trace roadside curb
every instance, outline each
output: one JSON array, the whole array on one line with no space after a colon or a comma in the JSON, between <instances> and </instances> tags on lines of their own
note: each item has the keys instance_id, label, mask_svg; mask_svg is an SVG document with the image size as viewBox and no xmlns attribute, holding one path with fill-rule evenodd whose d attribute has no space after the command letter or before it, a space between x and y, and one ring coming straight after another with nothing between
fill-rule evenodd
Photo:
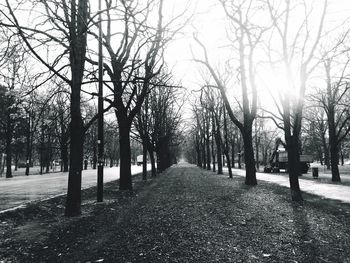
<instances>
[{"instance_id":1,"label":"roadside curb","mask_svg":"<svg viewBox=\"0 0 350 263\"><path fill-rule=\"evenodd\" d=\"M0 215L2 215L8 212L10 212L15 211L19 209L23 209L27 208L30 204L44 202L49 200L67 195L67 193L60 193L62 194L58 194L41 199L40 199L29 201L17 206L3 210L0 211ZM94 186L89 186L83 187L82 186L81 191L96 187L96 185ZM118 179L104 183L104 185L108 183L116 183L120 180L118 177ZM141 173L137 173L133 175L132 174L132 178L143 175L142 174L142 171Z\"/></svg>"}]
</instances>

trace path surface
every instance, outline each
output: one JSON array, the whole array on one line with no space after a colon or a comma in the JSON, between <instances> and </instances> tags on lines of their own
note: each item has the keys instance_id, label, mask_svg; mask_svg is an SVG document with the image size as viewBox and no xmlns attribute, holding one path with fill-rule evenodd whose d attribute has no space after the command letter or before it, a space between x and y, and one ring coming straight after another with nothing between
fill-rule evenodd
<instances>
[{"instance_id":1,"label":"path surface","mask_svg":"<svg viewBox=\"0 0 350 263\"><path fill-rule=\"evenodd\" d=\"M144 181L137 177L133 193L116 191L114 184L106 185L106 202L96 205L94 191L86 190L84 195L83 216L75 218L65 218L49 211L57 208L57 201L39 203L37 208L29 207L22 209L26 212L17 211L21 223L12 223L8 217L0 220L7 225L0 225L0 237L4 242L0 244L0 260L15 262L133 262L188 263L197 262L201 263L252 262L350 262L350 217L350 205L343 203L321 199L315 196L305 195L306 202L302 204L290 201L289 189L274 184L262 182L256 187L244 186L244 178L236 176L232 179L185 164L181 164L171 168L156 178ZM10 218L17 215L15 210Z\"/></svg>"},{"instance_id":2,"label":"path surface","mask_svg":"<svg viewBox=\"0 0 350 263\"><path fill-rule=\"evenodd\" d=\"M305 192L317 195L322 197L336 200L348 203L350 203L350 186L343 185L337 184L330 184L319 182L317 179L313 180L299 178L299 182L301 190ZM283 186L290 188L289 179L287 175L278 174L262 173L257 173L257 181L264 181L277 184ZM234 175L238 175L244 177L245 175L245 170L237 169L232 169ZM227 168L224 168L224 171L227 171Z\"/></svg>"},{"instance_id":3,"label":"path surface","mask_svg":"<svg viewBox=\"0 0 350 263\"><path fill-rule=\"evenodd\" d=\"M66 193L67 189L68 179L67 173L52 173L48 174L24 176L17 176L9 179L3 178L5 177L0 178L0 211L15 207L31 201L53 197L53 196ZM319 180L307 180L300 178L299 180L302 191L318 195L322 197L337 200L344 202L350 203L350 186L330 184L321 183ZM257 173L257 179L260 180L278 184L282 186L289 187L289 181L288 176L281 174L275 174ZM96 170L83 170L82 187L86 187L95 186L97 182ZM105 168L104 182L108 182L119 178L119 167L114 167L112 168ZM134 174L142 171L142 166L132 166L132 173ZM245 176L245 170L233 169L234 174ZM323 174L320 170L320 177L329 177L329 175ZM347 180L349 179L346 175L343 180Z\"/></svg>"},{"instance_id":4,"label":"path surface","mask_svg":"<svg viewBox=\"0 0 350 263\"><path fill-rule=\"evenodd\" d=\"M0 178L0 211L15 207L31 201L48 198L57 195L66 193L68 182L68 173L50 173L50 174L23 176L18 176L11 178ZM97 184L97 170L91 170L84 170L82 174L82 187L84 188L94 186ZM119 179L119 167L114 167L110 168L104 168L104 182L107 182ZM132 166L132 174L142 172L142 166Z\"/></svg>"}]
</instances>

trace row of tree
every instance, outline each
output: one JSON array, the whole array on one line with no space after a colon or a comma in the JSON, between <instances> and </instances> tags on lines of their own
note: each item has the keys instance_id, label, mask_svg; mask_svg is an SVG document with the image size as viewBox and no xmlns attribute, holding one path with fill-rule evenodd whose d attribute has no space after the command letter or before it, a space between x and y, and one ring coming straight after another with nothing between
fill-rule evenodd
<instances>
[{"instance_id":1,"label":"row of tree","mask_svg":"<svg viewBox=\"0 0 350 263\"><path fill-rule=\"evenodd\" d=\"M59 102L57 107L63 104L66 115L60 114L60 109L52 109L53 113L64 117L66 125L60 133L65 133L69 156L68 190L65 214L69 216L79 215L81 207L81 173L83 164L85 142L96 140L93 125L98 116L95 111L84 108L86 103L99 97L93 86L102 79L97 78L98 55L96 51L96 42L103 45L103 82L105 89L103 96L104 112L113 111L118 125L109 125L115 129L111 140L119 139L119 147L107 144L112 152L119 148L119 154L113 154L120 158L120 173L119 188L123 190L132 190L131 163L131 136L134 126L140 133L141 140L152 157L153 153L157 153L158 169L163 170L175 160L174 156L164 158L170 150L178 144L174 138L178 131L180 117L174 95L176 91L167 78L163 54L167 44L180 28L170 28L177 18L164 20L163 15L163 0L131 1L104 1L101 9L97 10L94 2L85 0L15 1L6 0L1 6L1 14L0 25L7 35L2 44L9 46L12 39L18 39L23 52L14 51L14 54L27 54L31 60L35 59L35 68L30 73L35 76L35 83L27 86L31 93L36 89L47 89L45 100L54 95L53 86L47 85L48 81L55 79L64 89L64 96L59 94L66 103ZM12 57L5 46L3 55ZM98 33L100 24L102 33L100 38ZM49 146L54 138L50 138ZM170 93L174 97L167 97ZM46 123L47 128L52 127ZM45 112L48 107L43 107ZM44 118L38 118L43 122Z\"/></svg>"},{"instance_id":2,"label":"row of tree","mask_svg":"<svg viewBox=\"0 0 350 263\"><path fill-rule=\"evenodd\" d=\"M11 179L12 175L11 165L14 165L14 170L25 167L25 175L29 175L31 167L40 165L40 173L46 173L52 170L55 166L59 165L59 171L68 172L69 162L69 145L70 141L69 132L70 115L69 114L69 93L60 85L56 83L50 84L56 87L56 90L50 90L51 95L45 94L41 94L37 91L33 91L28 95L26 90L21 90L16 87L12 90L7 86L0 86L1 115L0 132L0 152L6 154L6 177ZM109 162L111 167L119 161L119 152L116 143L118 134L115 133L116 127L112 121L105 122L105 137L110 143L105 143L105 163ZM96 133L96 123L93 123L90 128L86 133L86 141L84 145L84 158L90 161L95 170L97 161L96 143L97 139ZM96 109L91 103L85 102L82 107L85 120L96 114Z\"/></svg>"},{"instance_id":3,"label":"row of tree","mask_svg":"<svg viewBox=\"0 0 350 263\"><path fill-rule=\"evenodd\" d=\"M216 61L211 56L199 34L194 34L194 38L201 52L193 52L194 61L203 66L209 76L204 78L205 84L200 97L201 107L194 108L194 114L197 124L193 133L198 165L203 165L210 169L210 136L214 137L217 149L219 172L221 171L221 153L227 154L227 145L231 144L227 138L226 113L229 119L238 129L242 137L246 175L246 185L256 185L256 169L259 145L258 127L262 119L270 119L282 133L288 153L289 175L292 199L297 201L302 199L298 178L301 174L299 162L303 146L303 138L309 127L309 134L320 133L319 139L327 163L329 153L333 181L340 181L338 166L339 156L339 147L350 131L348 65L349 61L348 30L337 32L336 37L325 29L325 24L332 20L326 20L327 9L329 5L327 0L322 1L322 6L302 0L296 1L247 1L219 0L227 25L227 43L221 45L228 48L233 56ZM281 78L279 90L262 89L267 67ZM259 101L259 96L270 92L269 100L275 103L273 110ZM224 115L224 140L220 139L220 115ZM311 79L316 76L321 81L311 84ZM215 92L219 94L220 100L211 98ZM309 126L306 121L305 116L309 117ZM344 26L345 21L337 21ZM215 67L214 63L219 63L220 67ZM206 96L203 100L203 91ZM256 131L254 139L254 127Z\"/></svg>"},{"instance_id":4,"label":"row of tree","mask_svg":"<svg viewBox=\"0 0 350 263\"><path fill-rule=\"evenodd\" d=\"M167 74L162 74L156 78L157 85L146 95L145 100L135 120L135 126L143 146L143 178L145 178L147 174L146 167L147 153L149 154L151 163L151 170L152 176L155 176L156 172L154 153L156 153L157 161L157 171L162 172L173 164L177 162L177 158L180 153L180 146L182 138L181 133L181 110L184 100L182 97L182 88L171 83L171 75Z\"/></svg>"}]
</instances>

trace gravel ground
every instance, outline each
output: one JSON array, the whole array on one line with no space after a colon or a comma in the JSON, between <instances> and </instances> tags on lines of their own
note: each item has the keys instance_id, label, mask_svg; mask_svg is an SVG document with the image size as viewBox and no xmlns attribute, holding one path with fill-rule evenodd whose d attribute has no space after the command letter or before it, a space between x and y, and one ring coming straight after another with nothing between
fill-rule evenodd
<instances>
[{"instance_id":1,"label":"gravel ground","mask_svg":"<svg viewBox=\"0 0 350 263\"><path fill-rule=\"evenodd\" d=\"M350 262L350 205L305 194L303 203L296 204L291 202L288 189L272 184L261 182L255 188L243 185L243 178L237 176L232 179L188 165L179 165L170 169L155 179L143 182L140 177L135 177L134 192L119 192L115 182L108 183L105 188L105 203L95 204L95 188L84 190L83 215L75 218L66 218L62 216L64 208L64 198L60 197L48 201L32 203L28 207L0 215L0 262Z\"/></svg>"}]
</instances>

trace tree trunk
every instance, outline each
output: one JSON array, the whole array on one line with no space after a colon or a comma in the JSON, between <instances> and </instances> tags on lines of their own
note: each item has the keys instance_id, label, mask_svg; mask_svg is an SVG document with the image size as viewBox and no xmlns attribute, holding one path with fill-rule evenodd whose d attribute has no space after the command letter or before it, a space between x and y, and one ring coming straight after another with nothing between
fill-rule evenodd
<instances>
[{"instance_id":1,"label":"tree trunk","mask_svg":"<svg viewBox=\"0 0 350 263\"><path fill-rule=\"evenodd\" d=\"M81 84L79 83L72 84L71 97L71 105L70 110L71 114L70 133L70 160L68 180L68 187L66 204L65 215L68 216L76 216L81 214L81 180L83 161L84 130L83 123L80 106L80 88L76 87Z\"/></svg>"},{"instance_id":2,"label":"tree trunk","mask_svg":"<svg viewBox=\"0 0 350 263\"><path fill-rule=\"evenodd\" d=\"M41 128L41 134L40 151L40 174L43 174L44 162L44 126L42 123Z\"/></svg>"},{"instance_id":3,"label":"tree trunk","mask_svg":"<svg viewBox=\"0 0 350 263\"><path fill-rule=\"evenodd\" d=\"M15 164L14 171L17 171L18 169L18 164L19 160L18 151L15 155Z\"/></svg>"},{"instance_id":4,"label":"tree trunk","mask_svg":"<svg viewBox=\"0 0 350 263\"><path fill-rule=\"evenodd\" d=\"M336 144L331 143L330 148L330 155L331 159L330 161L331 165L332 179L333 182L339 182L341 181L339 171L338 165L339 157L338 148Z\"/></svg>"},{"instance_id":5,"label":"tree trunk","mask_svg":"<svg viewBox=\"0 0 350 263\"><path fill-rule=\"evenodd\" d=\"M5 148L6 156L6 178L11 178L13 177L12 172L12 166L11 168L12 162L12 142L13 132L12 121L9 114L8 113L7 120L6 139L6 150Z\"/></svg>"},{"instance_id":6,"label":"tree trunk","mask_svg":"<svg viewBox=\"0 0 350 263\"><path fill-rule=\"evenodd\" d=\"M231 153L232 163L232 167L235 168L235 137L233 137L231 145Z\"/></svg>"},{"instance_id":7,"label":"tree trunk","mask_svg":"<svg viewBox=\"0 0 350 263\"><path fill-rule=\"evenodd\" d=\"M11 178L13 177L12 172L12 166L11 168L12 162L12 150L11 143L8 143L7 141L6 150L6 178Z\"/></svg>"},{"instance_id":8,"label":"tree trunk","mask_svg":"<svg viewBox=\"0 0 350 263\"><path fill-rule=\"evenodd\" d=\"M218 143L217 144L217 157L218 169L217 173L219 174L223 174L223 165L222 150L221 139L216 139L220 142ZM218 137L221 135L215 135Z\"/></svg>"},{"instance_id":9,"label":"tree trunk","mask_svg":"<svg viewBox=\"0 0 350 263\"><path fill-rule=\"evenodd\" d=\"M260 142L259 144L260 139L258 134L257 123L257 119L255 122L255 157L256 167L258 171L259 169L259 148Z\"/></svg>"},{"instance_id":10,"label":"tree trunk","mask_svg":"<svg viewBox=\"0 0 350 263\"><path fill-rule=\"evenodd\" d=\"M150 149L148 149L148 152L150 157L151 167L151 171L152 177L155 177L156 175L156 168L155 164L154 151Z\"/></svg>"},{"instance_id":11,"label":"tree trunk","mask_svg":"<svg viewBox=\"0 0 350 263\"><path fill-rule=\"evenodd\" d=\"M127 122L126 118L124 118L119 115L118 117L119 131L120 154L120 172L119 189L122 190L132 190L131 166L131 157L130 134L130 126Z\"/></svg>"},{"instance_id":12,"label":"tree trunk","mask_svg":"<svg viewBox=\"0 0 350 263\"><path fill-rule=\"evenodd\" d=\"M210 140L209 136L210 138L209 127L209 117L207 117L206 120L206 149L207 159L206 157L207 164L206 166L207 170L211 170L211 162L210 145Z\"/></svg>"},{"instance_id":13,"label":"tree trunk","mask_svg":"<svg viewBox=\"0 0 350 263\"><path fill-rule=\"evenodd\" d=\"M69 167L68 162L69 157L68 156L68 147L69 135L66 130L64 124L63 112L62 114L61 112L61 126L60 143L60 147L61 165L61 171L66 172L68 172Z\"/></svg>"},{"instance_id":14,"label":"tree trunk","mask_svg":"<svg viewBox=\"0 0 350 263\"><path fill-rule=\"evenodd\" d=\"M340 161L341 166L344 166L344 153L341 147L340 154L340 159L341 163Z\"/></svg>"},{"instance_id":15,"label":"tree trunk","mask_svg":"<svg viewBox=\"0 0 350 263\"><path fill-rule=\"evenodd\" d=\"M212 160L212 171L215 172L216 172L216 160L215 156L214 141L214 136L215 136L213 132L212 134L211 146Z\"/></svg>"},{"instance_id":16,"label":"tree trunk","mask_svg":"<svg viewBox=\"0 0 350 263\"><path fill-rule=\"evenodd\" d=\"M45 166L46 170L45 168L45 173L49 173L50 167L50 161L48 157L46 157L46 168Z\"/></svg>"},{"instance_id":17,"label":"tree trunk","mask_svg":"<svg viewBox=\"0 0 350 263\"><path fill-rule=\"evenodd\" d=\"M229 178L233 178L231 165L229 153L229 146L228 133L227 122L226 115L226 111L225 107L223 107L224 119L224 137L225 141L224 148L224 153L226 157L226 160L229 174Z\"/></svg>"},{"instance_id":18,"label":"tree trunk","mask_svg":"<svg viewBox=\"0 0 350 263\"><path fill-rule=\"evenodd\" d=\"M93 169L96 169L97 167L97 145L94 141L93 146ZM95 137L94 138L95 140Z\"/></svg>"},{"instance_id":19,"label":"tree trunk","mask_svg":"<svg viewBox=\"0 0 350 263\"><path fill-rule=\"evenodd\" d=\"M242 157L241 150L241 135L239 135L237 147L238 149L238 168L241 169L242 169L241 162Z\"/></svg>"},{"instance_id":20,"label":"tree trunk","mask_svg":"<svg viewBox=\"0 0 350 263\"><path fill-rule=\"evenodd\" d=\"M166 136L162 138L161 138L158 145L157 146L157 156L158 166L158 171L162 172L166 170L171 164L169 146L168 148L169 141L167 136Z\"/></svg>"},{"instance_id":21,"label":"tree trunk","mask_svg":"<svg viewBox=\"0 0 350 263\"><path fill-rule=\"evenodd\" d=\"M200 143L196 135L196 156L197 154L196 158L197 164L198 167L202 167L202 161L200 147Z\"/></svg>"},{"instance_id":22,"label":"tree trunk","mask_svg":"<svg viewBox=\"0 0 350 263\"><path fill-rule=\"evenodd\" d=\"M40 173L39 171L40 175L43 174L43 151L42 147L44 146L41 146L40 153Z\"/></svg>"},{"instance_id":23,"label":"tree trunk","mask_svg":"<svg viewBox=\"0 0 350 263\"><path fill-rule=\"evenodd\" d=\"M48 140L46 150L46 154L45 158L46 162L46 173L49 173L50 166L51 160L51 140L50 131L48 131Z\"/></svg>"},{"instance_id":24,"label":"tree trunk","mask_svg":"<svg viewBox=\"0 0 350 263\"><path fill-rule=\"evenodd\" d=\"M294 136L290 136L286 135L286 143L288 154L288 165L289 177L290 187L292 199L294 201L301 201L303 200L299 184L299 176L301 175L300 164L299 145L298 140Z\"/></svg>"},{"instance_id":25,"label":"tree trunk","mask_svg":"<svg viewBox=\"0 0 350 263\"><path fill-rule=\"evenodd\" d=\"M25 175L27 175L28 176L30 171L31 155L32 150L31 145L31 133L30 122L30 118L29 118L28 122L27 126L28 124L26 135L26 166Z\"/></svg>"},{"instance_id":26,"label":"tree trunk","mask_svg":"<svg viewBox=\"0 0 350 263\"><path fill-rule=\"evenodd\" d=\"M62 165L61 163L63 170L62 168L63 172L68 172L69 167L68 162L68 142L66 141L62 143L61 148L61 159Z\"/></svg>"},{"instance_id":27,"label":"tree trunk","mask_svg":"<svg viewBox=\"0 0 350 263\"><path fill-rule=\"evenodd\" d=\"M335 182L339 182L341 181L339 171L338 165L339 157L339 151L337 138L336 133L336 126L334 118L335 118L335 113L334 109L331 105L329 108L328 117L329 134L330 154L330 159L332 175L332 181Z\"/></svg>"},{"instance_id":28,"label":"tree trunk","mask_svg":"<svg viewBox=\"0 0 350 263\"><path fill-rule=\"evenodd\" d=\"M218 172L216 173L220 174L224 174L223 173L222 165L223 167L222 160L222 152L221 137L220 126L218 120L219 119L216 119L217 123L216 124L216 131L215 135L217 150L217 154Z\"/></svg>"},{"instance_id":29,"label":"tree trunk","mask_svg":"<svg viewBox=\"0 0 350 263\"><path fill-rule=\"evenodd\" d=\"M142 176L143 180L147 180L147 147L146 143L147 145L146 141L143 141L143 173L142 173L143 175Z\"/></svg>"},{"instance_id":30,"label":"tree trunk","mask_svg":"<svg viewBox=\"0 0 350 263\"><path fill-rule=\"evenodd\" d=\"M206 157L205 148L206 150L205 143L205 139L203 136L201 145L202 149L202 155L203 167L201 168L206 169L207 161L206 162Z\"/></svg>"},{"instance_id":31,"label":"tree trunk","mask_svg":"<svg viewBox=\"0 0 350 263\"><path fill-rule=\"evenodd\" d=\"M244 148L244 152L245 158L244 157L245 163L245 168L246 172L245 183L247 185L257 185L256 174L255 162L254 157L253 141L252 134L252 128L250 127L245 127L245 131L243 135Z\"/></svg>"}]
</instances>

